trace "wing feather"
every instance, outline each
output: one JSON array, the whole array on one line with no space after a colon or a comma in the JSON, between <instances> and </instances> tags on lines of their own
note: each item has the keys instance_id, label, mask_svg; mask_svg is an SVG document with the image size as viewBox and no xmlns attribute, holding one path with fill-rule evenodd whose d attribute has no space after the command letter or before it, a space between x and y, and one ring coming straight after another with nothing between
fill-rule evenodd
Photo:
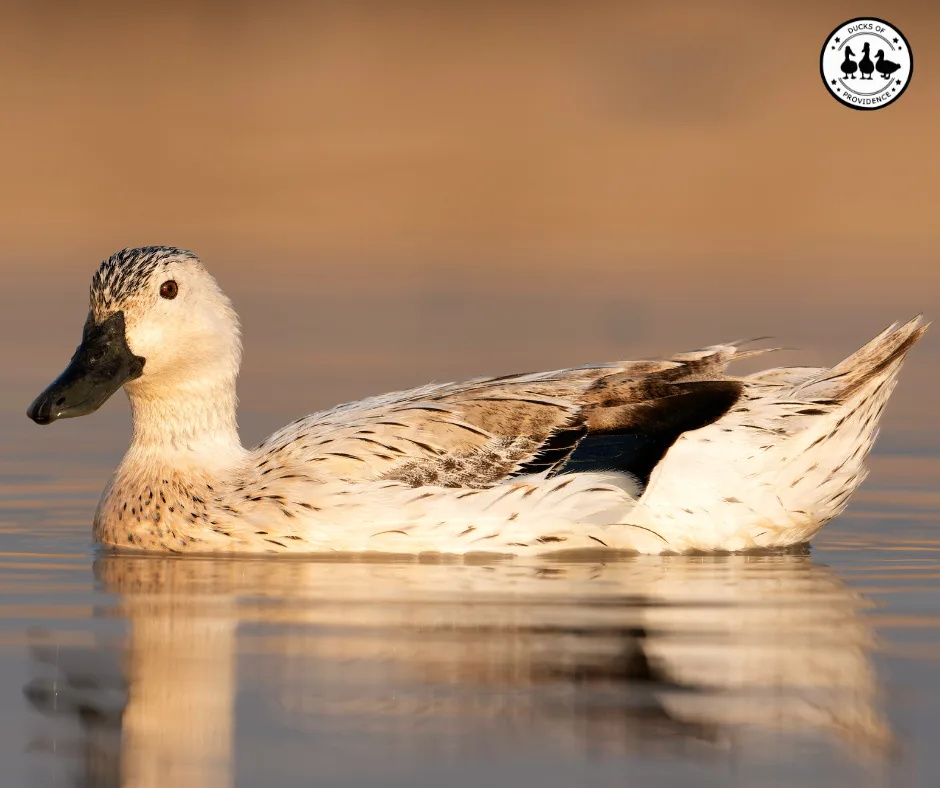
<instances>
[{"instance_id":1,"label":"wing feather","mask_svg":"<svg viewBox=\"0 0 940 788\"><path fill-rule=\"evenodd\" d=\"M722 345L658 360L633 361L432 385L349 403L300 419L271 436L254 451L259 470L276 456L278 466L327 480L368 481L382 478L412 484L483 488L520 474L560 472L586 435L652 435L651 445L668 447L683 431L704 426L722 416L740 396L741 384L726 377L724 368L735 356L735 347Z\"/></svg>"}]
</instances>

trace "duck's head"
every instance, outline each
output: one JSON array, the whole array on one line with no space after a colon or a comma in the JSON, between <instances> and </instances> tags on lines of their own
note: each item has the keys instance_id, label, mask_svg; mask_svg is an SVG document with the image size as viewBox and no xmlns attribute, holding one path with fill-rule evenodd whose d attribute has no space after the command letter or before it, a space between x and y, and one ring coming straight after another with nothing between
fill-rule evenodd
<instances>
[{"instance_id":1,"label":"duck's head","mask_svg":"<svg viewBox=\"0 0 940 788\"><path fill-rule=\"evenodd\" d=\"M27 415L39 424L93 413L123 385L133 395L170 397L205 380L233 383L240 361L239 323L230 302L194 254L174 247L147 247L119 251L103 262L93 277L90 292L90 310L83 330L82 341L64 372L29 405Z\"/></svg>"},{"instance_id":2,"label":"duck's head","mask_svg":"<svg viewBox=\"0 0 940 788\"><path fill-rule=\"evenodd\" d=\"M846 54L849 55L854 55L856 54L852 49L851 47L847 46L845 49Z\"/></svg>"}]
</instances>

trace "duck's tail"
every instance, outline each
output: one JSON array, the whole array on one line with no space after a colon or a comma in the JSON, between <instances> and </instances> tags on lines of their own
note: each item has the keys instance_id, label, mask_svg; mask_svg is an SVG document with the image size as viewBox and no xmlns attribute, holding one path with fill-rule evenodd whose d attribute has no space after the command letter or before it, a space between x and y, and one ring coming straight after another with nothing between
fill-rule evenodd
<instances>
[{"instance_id":1,"label":"duck's tail","mask_svg":"<svg viewBox=\"0 0 940 788\"><path fill-rule=\"evenodd\" d=\"M832 369L784 368L768 370L746 378L743 397L724 417L704 428L683 434L658 465L630 521L652 529L680 549L725 550L788 546L806 542L820 527L843 511L849 498L867 474L863 463L876 437L879 418L892 391L905 356L927 328L918 317L902 325L893 325Z\"/></svg>"}]
</instances>

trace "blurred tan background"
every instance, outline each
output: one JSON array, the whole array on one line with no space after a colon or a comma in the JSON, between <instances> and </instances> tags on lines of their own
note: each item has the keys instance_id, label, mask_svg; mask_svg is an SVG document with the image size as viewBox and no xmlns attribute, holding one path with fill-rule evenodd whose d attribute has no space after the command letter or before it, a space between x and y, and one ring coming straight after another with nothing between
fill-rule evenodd
<instances>
[{"instance_id":1,"label":"blurred tan background","mask_svg":"<svg viewBox=\"0 0 940 788\"><path fill-rule=\"evenodd\" d=\"M890 11L852 2L470 2L72 3L24 0L4 4L0 41L2 271L3 412L19 426L28 401L62 368L79 338L89 278L99 260L124 245L173 244L196 250L230 293L244 321L246 347L242 391L247 439L255 440L285 417L383 390L438 380L665 352L766 332L803 351L774 363L832 363L894 319L940 307L937 212L940 7L911 0L892 3ZM833 27L863 13L885 13L910 39L915 60L913 82L898 103L877 112L854 112L831 99L819 77L819 48ZM930 335L906 369L891 424L915 441L933 414L937 338Z\"/></svg>"}]
</instances>

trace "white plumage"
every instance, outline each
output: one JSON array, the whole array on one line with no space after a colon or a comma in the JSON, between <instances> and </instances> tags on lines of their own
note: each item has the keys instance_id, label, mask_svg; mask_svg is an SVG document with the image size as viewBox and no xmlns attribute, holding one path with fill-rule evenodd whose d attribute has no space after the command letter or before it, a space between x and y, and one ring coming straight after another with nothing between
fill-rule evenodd
<instances>
[{"instance_id":1,"label":"white plumage","mask_svg":"<svg viewBox=\"0 0 940 788\"><path fill-rule=\"evenodd\" d=\"M879 419L906 353L926 329L918 319L889 328L834 369L780 368L739 379L726 374L728 362L757 353L724 344L655 361L626 362L425 387L348 404L295 421L250 451L240 446L235 419L235 381L240 359L239 324L230 303L194 255L164 246L122 251L103 263L93 282L90 325L97 326L120 312L126 327L126 347L143 365L142 374L123 382L133 409L135 437L101 499L95 521L95 536L106 545L168 551L286 552L363 551L529 554L561 549L606 547L650 553L782 548L807 542L820 527L841 512L865 474L863 462L875 438ZM169 300L160 290L169 280L176 284ZM72 413L53 413L41 424Z\"/></svg>"}]
</instances>

